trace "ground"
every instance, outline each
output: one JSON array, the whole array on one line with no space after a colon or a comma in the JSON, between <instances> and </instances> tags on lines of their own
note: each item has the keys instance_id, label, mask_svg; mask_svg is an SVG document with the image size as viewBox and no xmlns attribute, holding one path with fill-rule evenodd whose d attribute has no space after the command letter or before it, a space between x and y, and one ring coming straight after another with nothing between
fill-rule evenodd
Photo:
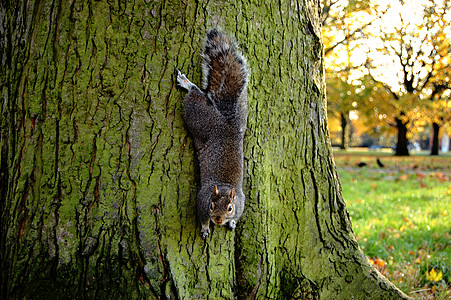
<instances>
[{"instance_id":1,"label":"ground","mask_svg":"<svg viewBox=\"0 0 451 300\"><path fill-rule=\"evenodd\" d=\"M409 157L394 157L390 151L371 151L351 149L347 151L335 151L334 155L348 211L351 217L353 228L360 245L372 263L376 265L383 274L410 296L416 299L448 299L451 295L451 184L451 154L444 154L437 157L432 157L422 153L417 153ZM382 165L377 164L377 158Z\"/></svg>"}]
</instances>

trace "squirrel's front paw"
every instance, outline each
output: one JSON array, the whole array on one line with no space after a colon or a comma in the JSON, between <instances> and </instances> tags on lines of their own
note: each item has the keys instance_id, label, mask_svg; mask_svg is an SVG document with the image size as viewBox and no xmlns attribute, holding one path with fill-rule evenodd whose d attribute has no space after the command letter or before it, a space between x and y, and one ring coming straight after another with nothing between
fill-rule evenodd
<instances>
[{"instance_id":1,"label":"squirrel's front paw","mask_svg":"<svg viewBox=\"0 0 451 300\"><path fill-rule=\"evenodd\" d=\"M230 229L235 229L236 227L236 221L234 220L230 220L232 221L229 221L228 225Z\"/></svg>"},{"instance_id":2,"label":"squirrel's front paw","mask_svg":"<svg viewBox=\"0 0 451 300\"><path fill-rule=\"evenodd\" d=\"M206 239L210 233L210 230L209 225L210 221L209 219L207 220L205 221L207 222L201 223L201 232L203 239Z\"/></svg>"},{"instance_id":3,"label":"squirrel's front paw","mask_svg":"<svg viewBox=\"0 0 451 300\"><path fill-rule=\"evenodd\" d=\"M192 85L192 84L187 78L185 75L186 74L181 73L180 70L177 70L178 74L177 75L177 81L179 85L183 88L184 88L189 91Z\"/></svg>"},{"instance_id":4,"label":"squirrel's front paw","mask_svg":"<svg viewBox=\"0 0 451 300\"><path fill-rule=\"evenodd\" d=\"M202 228L201 232L203 239L206 239L210 233L210 229L208 227L206 228Z\"/></svg>"}]
</instances>

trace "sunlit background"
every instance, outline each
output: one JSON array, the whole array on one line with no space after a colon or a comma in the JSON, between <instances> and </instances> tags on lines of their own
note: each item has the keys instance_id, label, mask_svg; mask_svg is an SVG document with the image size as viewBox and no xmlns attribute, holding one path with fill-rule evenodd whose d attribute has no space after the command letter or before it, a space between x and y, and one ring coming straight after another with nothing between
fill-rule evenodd
<instances>
[{"instance_id":1,"label":"sunlit background","mask_svg":"<svg viewBox=\"0 0 451 300\"><path fill-rule=\"evenodd\" d=\"M323 38L325 45L326 76L328 92L328 106L329 124L333 144L342 148L350 146L396 147L398 130L395 119L401 119L407 130L408 147L410 151L420 150L431 151L432 142L435 137L439 140L439 151L446 151L449 147L449 140L451 116L450 59L451 22L450 4L445 0L428 1L424 0L396 1L375 0L367 1L323 0Z\"/></svg>"},{"instance_id":2,"label":"sunlit background","mask_svg":"<svg viewBox=\"0 0 451 300\"><path fill-rule=\"evenodd\" d=\"M371 263L392 282L414 299L451 299L451 155L449 148L451 129L451 85L450 81L451 65L451 13L449 1L439 0L432 1L422 0L398 1L374 0L370 1L322 0L323 33L328 105L328 121L334 152L334 157L340 179L343 194L357 240Z\"/></svg>"}]
</instances>

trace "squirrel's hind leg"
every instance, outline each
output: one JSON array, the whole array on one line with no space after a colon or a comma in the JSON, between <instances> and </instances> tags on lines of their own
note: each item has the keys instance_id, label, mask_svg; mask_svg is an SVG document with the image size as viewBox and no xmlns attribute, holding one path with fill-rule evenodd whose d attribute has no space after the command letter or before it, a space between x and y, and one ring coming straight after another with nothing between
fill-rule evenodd
<instances>
[{"instance_id":1,"label":"squirrel's hind leg","mask_svg":"<svg viewBox=\"0 0 451 300\"><path fill-rule=\"evenodd\" d=\"M189 91L191 90L191 88L196 86L196 85L192 83L189 79L187 79L186 75L180 72L180 70L177 70L178 74L177 75L177 81L180 86L185 89Z\"/></svg>"}]
</instances>

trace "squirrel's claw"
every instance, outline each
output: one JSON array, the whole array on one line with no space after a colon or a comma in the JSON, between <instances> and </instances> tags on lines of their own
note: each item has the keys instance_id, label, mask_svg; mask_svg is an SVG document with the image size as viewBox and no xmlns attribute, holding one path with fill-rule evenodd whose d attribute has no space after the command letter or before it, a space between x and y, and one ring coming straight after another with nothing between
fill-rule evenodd
<instances>
[{"instance_id":1,"label":"squirrel's claw","mask_svg":"<svg viewBox=\"0 0 451 300\"><path fill-rule=\"evenodd\" d=\"M188 80L185 74L181 73L181 72L178 68L177 71L177 79L178 85L185 89L189 91L194 84Z\"/></svg>"},{"instance_id":2,"label":"squirrel's claw","mask_svg":"<svg viewBox=\"0 0 451 300\"><path fill-rule=\"evenodd\" d=\"M210 221L209 218L206 222L201 224L201 232L203 239L206 239L210 233L210 230L209 225Z\"/></svg>"},{"instance_id":3,"label":"squirrel's claw","mask_svg":"<svg viewBox=\"0 0 451 300\"><path fill-rule=\"evenodd\" d=\"M203 239L206 239L210 233L210 229L208 228L204 229L206 228L202 228L201 232L202 234Z\"/></svg>"},{"instance_id":4,"label":"squirrel's claw","mask_svg":"<svg viewBox=\"0 0 451 300\"><path fill-rule=\"evenodd\" d=\"M230 220L232 221L229 221L228 225L230 229L235 229L236 227L236 221L234 220Z\"/></svg>"}]
</instances>

